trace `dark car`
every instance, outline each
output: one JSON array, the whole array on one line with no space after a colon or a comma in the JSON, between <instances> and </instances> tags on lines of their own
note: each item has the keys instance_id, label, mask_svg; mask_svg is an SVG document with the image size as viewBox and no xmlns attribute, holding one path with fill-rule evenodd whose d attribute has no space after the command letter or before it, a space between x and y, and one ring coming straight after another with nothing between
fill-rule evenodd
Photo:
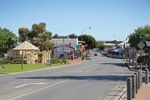
<instances>
[{"instance_id":1,"label":"dark car","mask_svg":"<svg viewBox=\"0 0 150 100\"><path fill-rule=\"evenodd\" d=\"M97 56L96 52L94 55L95 56Z\"/></svg>"}]
</instances>

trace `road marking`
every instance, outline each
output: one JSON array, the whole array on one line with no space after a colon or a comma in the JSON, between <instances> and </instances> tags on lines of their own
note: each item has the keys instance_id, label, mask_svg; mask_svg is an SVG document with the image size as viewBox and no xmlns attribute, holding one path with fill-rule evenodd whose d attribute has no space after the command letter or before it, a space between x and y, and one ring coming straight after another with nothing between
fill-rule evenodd
<instances>
[{"instance_id":1,"label":"road marking","mask_svg":"<svg viewBox=\"0 0 150 100\"><path fill-rule=\"evenodd\" d=\"M115 100L121 100L125 97L127 90L125 87L122 91L121 93L120 91L119 95L118 93L119 97L116 97Z\"/></svg>"},{"instance_id":2,"label":"road marking","mask_svg":"<svg viewBox=\"0 0 150 100\"><path fill-rule=\"evenodd\" d=\"M80 70L78 71L69 71L69 73L81 73L83 71Z\"/></svg>"},{"instance_id":3,"label":"road marking","mask_svg":"<svg viewBox=\"0 0 150 100\"><path fill-rule=\"evenodd\" d=\"M10 82L12 83L8 83L10 84L14 84L16 82Z\"/></svg>"},{"instance_id":4,"label":"road marking","mask_svg":"<svg viewBox=\"0 0 150 100\"><path fill-rule=\"evenodd\" d=\"M96 68L93 68L83 73L84 74L86 74L90 72Z\"/></svg>"},{"instance_id":5,"label":"road marking","mask_svg":"<svg viewBox=\"0 0 150 100\"><path fill-rule=\"evenodd\" d=\"M112 97L114 97L114 95L118 92L118 90L120 90L122 88L125 87L125 85L121 85L121 86L119 86L106 100L111 100ZM116 98L115 100L117 100ZM116 97L117 98L117 97Z\"/></svg>"},{"instance_id":6,"label":"road marking","mask_svg":"<svg viewBox=\"0 0 150 100\"><path fill-rule=\"evenodd\" d=\"M4 76L4 74L0 74L0 76Z\"/></svg>"},{"instance_id":7,"label":"road marking","mask_svg":"<svg viewBox=\"0 0 150 100\"><path fill-rule=\"evenodd\" d=\"M93 67L97 65L98 64L93 64L95 65L90 66L92 65L83 67L80 68L77 68L66 70L53 73L51 74L60 74L61 73L73 71L86 68Z\"/></svg>"},{"instance_id":8,"label":"road marking","mask_svg":"<svg viewBox=\"0 0 150 100\"><path fill-rule=\"evenodd\" d=\"M29 83L20 85L15 87L15 88L19 88L30 85L37 85L48 84L44 82L39 82L41 83Z\"/></svg>"},{"instance_id":9,"label":"road marking","mask_svg":"<svg viewBox=\"0 0 150 100\"><path fill-rule=\"evenodd\" d=\"M53 84L42 88L37 90L33 91L30 92L16 97L9 99L10 100L15 100L22 97L35 93L43 90L54 86L58 85L67 81L69 80L67 79L65 80L63 80L59 82Z\"/></svg>"},{"instance_id":10,"label":"road marking","mask_svg":"<svg viewBox=\"0 0 150 100\"><path fill-rule=\"evenodd\" d=\"M119 81L119 82L115 88L102 100L107 100L107 99L109 96L110 95L118 88L121 83L121 81ZM120 80L122 80L124 74L123 73L122 66L121 69L121 73L122 71L121 75Z\"/></svg>"},{"instance_id":11,"label":"road marking","mask_svg":"<svg viewBox=\"0 0 150 100\"><path fill-rule=\"evenodd\" d=\"M82 69L92 67L96 66L98 64L93 64L95 65L90 66L92 65L83 67L80 68L76 68L72 70L75 70Z\"/></svg>"}]
</instances>

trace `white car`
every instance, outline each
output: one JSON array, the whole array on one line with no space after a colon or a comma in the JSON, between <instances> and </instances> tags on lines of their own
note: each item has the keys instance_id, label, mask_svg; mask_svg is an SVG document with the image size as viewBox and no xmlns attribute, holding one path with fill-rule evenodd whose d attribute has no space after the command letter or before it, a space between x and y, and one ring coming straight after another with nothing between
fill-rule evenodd
<instances>
[{"instance_id":1,"label":"white car","mask_svg":"<svg viewBox=\"0 0 150 100\"><path fill-rule=\"evenodd\" d=\"M86 58L86 60L91 60L91 56L89 55L87 55Z\"/></svg>"}]
</instances>

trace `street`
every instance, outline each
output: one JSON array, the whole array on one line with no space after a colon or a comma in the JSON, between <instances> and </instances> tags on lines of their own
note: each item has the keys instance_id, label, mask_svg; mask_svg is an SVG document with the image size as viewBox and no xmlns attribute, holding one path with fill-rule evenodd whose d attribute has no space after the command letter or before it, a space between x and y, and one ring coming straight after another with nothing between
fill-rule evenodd
<instances>
[{"instance_id":1,"label":"street","mask_svg":"<svg viewBox=\"0 0 150 100\"><path fill-rule=\"evenodd\" d=\"M31 72L12 74L0 74L0 96L1 100L106 100L109 96L115 89L121 85L126 85L126 78L132 74L127 68L124 63L126 62L122 59L118 59L110 58L103 56L98 53L98 56L92 56L92 60L87 60L83 62L82 63L82 64L69 65L56 68L52 68L41 70Z\"/></svg>"}]
</instances>

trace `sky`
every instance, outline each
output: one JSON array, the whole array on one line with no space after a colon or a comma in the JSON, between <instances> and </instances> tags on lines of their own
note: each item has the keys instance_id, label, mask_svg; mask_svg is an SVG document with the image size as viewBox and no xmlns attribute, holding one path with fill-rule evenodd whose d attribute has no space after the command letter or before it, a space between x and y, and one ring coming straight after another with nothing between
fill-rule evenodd
<instances>
[{"instance_id":1,"label":"sky","mask_svg":"<svg viewBox=\"0 0 150 100\"><path fill-rule=\"evenodd\" d=\"M97 41L106 40L104 41L111 40L115 40L124 41L127 37L128 36L134 32L134 30L138 28L146 25L150 25L150 0L0 0L0 27L3 28L7 28L18 36L19 36L18 31L19 28L23 27L27 28L31 30L33 24L38 24L41 22L45 22L46 24L46 30L52 32L52 36L56 34L60 36L64 36L72 34L78 35L78 36L82 34L87 34L93 36ZM91 26L91 29L87 28Z\"/></svg>"}]
</instances>

